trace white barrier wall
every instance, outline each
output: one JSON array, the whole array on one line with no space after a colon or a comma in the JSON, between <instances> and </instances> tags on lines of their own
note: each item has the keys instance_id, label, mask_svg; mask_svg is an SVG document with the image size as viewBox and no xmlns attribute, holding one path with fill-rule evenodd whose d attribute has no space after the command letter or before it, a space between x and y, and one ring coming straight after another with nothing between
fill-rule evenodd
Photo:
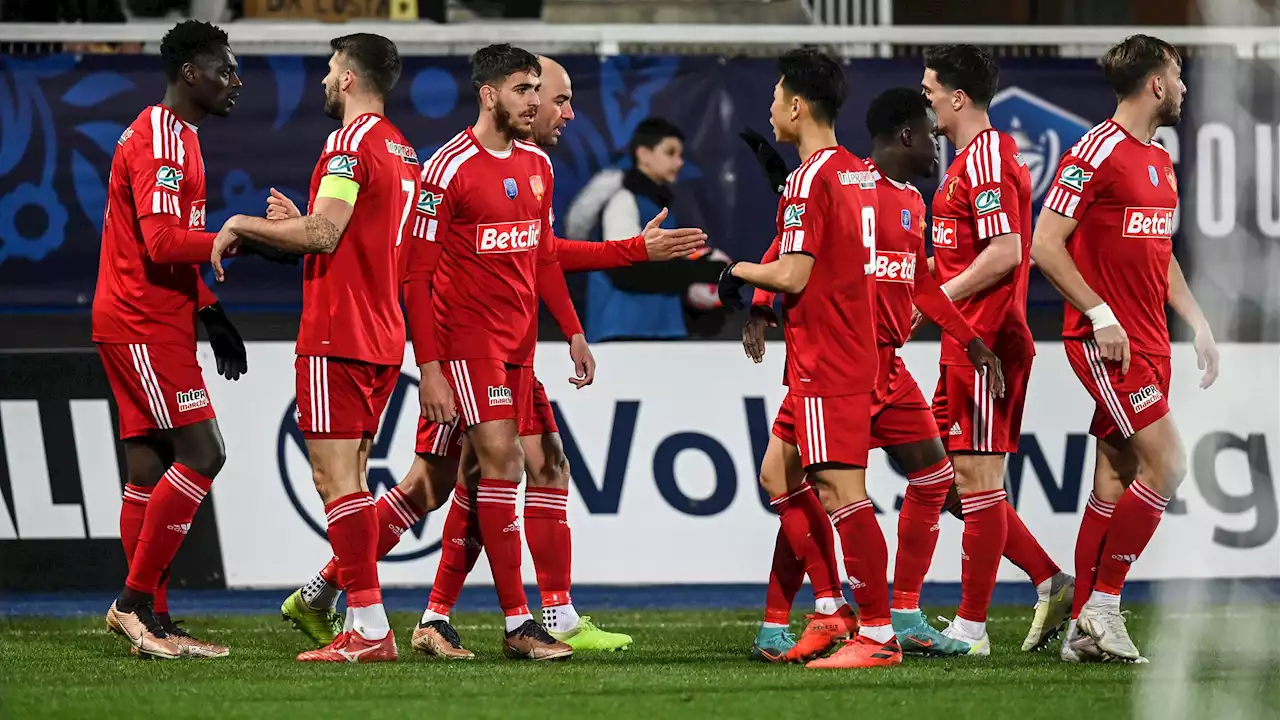
<instances>
[{"instance_id":1,"label":"white barrier wall","mask_svg":"<svg viewBox=\"0 0 1280 720\"><path fill-rule=\"evenodd\" d=\"M760 499L755 478L774 412L781 399L782 344L771 345L764 364L754 366L733 343L603 344L594 349L599 368L595 384L579 392L567 383L572 368L564 344L541 344L536 369L559 409L576 485L570 504L576 583L761 583L766 579L777 523ZM1272 450L1280 449L1280 345L1238 345L1222 347L1223 375L1212 389L1202 391L1191 346L1174 347L1171 403L1188 452L1190 474L1151 545L1130 576L1137 579L1185 577L1280 577L1280 542ZM249 346L250 373L234 384L216 376L207 346L201 356L229 454L213 494L228 587L288 586L307 580L329 557L322 504L313 489L294 420L293 344L256 343ZM1079 514L1090 489L1094 449L1086 430L1093 406L1071 371L1059 343L1041 343L1032 376L1021 453L1009 462L1010 493L1028 526L1061 565L1070 567ZM411 465L417 409L417 375L408 352L405 373L376 440L369 471L375 495L390 487ZM410 531L379 570L385 585L427 585L435 574L443 511L429 518L419 534ZM896 506L905 485L880 452L872 452L869 486L891 549L895 546ZM961 522L946 517L930 580L959 581ZM928 397L936 383L938 344L922 343L906 347L903 356ZM1023 579L1019 570L1006 562L1000 573L1003 580ZM471 581L491 582L483 559ZM534 582L533 568L526 554L525 578Z\"/></svg>"}]
</instances>

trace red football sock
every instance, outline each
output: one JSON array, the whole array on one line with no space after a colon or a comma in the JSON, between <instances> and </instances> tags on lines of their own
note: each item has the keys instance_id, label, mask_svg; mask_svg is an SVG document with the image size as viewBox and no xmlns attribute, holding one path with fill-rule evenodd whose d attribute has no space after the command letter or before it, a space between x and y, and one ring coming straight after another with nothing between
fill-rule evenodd
<instances>
[{"instance_id":1,"label":"red football sock","mask_svg":"<svg viewBox=\"0 0 1280 720\"><path fill-rule=\"evenodd\" d=\"M153 488L149 486L126 484L123 495L120 517L120 533L128 567L132 565L133 559L144 522L147 503ZM153 609L159 613L168 613L167 588L169 573L164 572L153 596Z\"/></svg>"},{"instance_id":2,"label":"red football sock","mask_svg":"<svg viewBox=\"0 0 1280 720\"><path fill-rule=\"evenodd\" d=\"M326 504L329 540L338 564L339 583L347 592L348 607L362 607L382 603L377 571L378 515L372 495L365 490L340 497Z\"/></svg>"},{"instance_id":3,"label":"red football sock","mask_svg":"<svg viewBox=\"0 0 1280 720\"><path fill-rule=\"evenodd\" d=\"M889 595L887 578L888 556L887 546L881 529L876 518L873 505L869 498L841 507L830 516L841 539L841 545L844 551L844 561L855 601L859 607L862 625L873 626L884 625L890 623Z\"/></svg>"},{"instance_id":4,"label":"red football sock","mask_svg":"<svg viewBox=\"0 0 1280 720\"><path fill-rule=\"evenodd\" d=\"M770 500L771 506L779 513L781 530L797 557L801 559L813 585L815 597L836 597L840 592L838 569L834 562L834 548L828 554L819 546L821 526L830 526L830 520L823 515L820 523L813 523L804 505L810 499L820 504L811 486L805 484L794 490ZM829 564L827 554L831 560Z\"/></svg>"},{"instance_id":5,"label":"red football sock","mask_svg":"<svg viewBox=\"0 0 1280 720\"><path fill-rule=\"evenodd\" d=\"M1112 523L1109 528L1098 567L1095 589L1108 594L1119 595L1130 567L1142 553L1157 528L1169 499L1160 495L1148 487L1140 479L1133 482L1115 505Z\"/></svg>"},{"instance_id":6,"label":"red football sock","mask_svg":"<svg viewBox=\"0 0 1280 720\"><path fill-rule=\"evenodd\" d=\"M803 583L805 572L804 564L797 556L780 527L775 542L775 549L767 589L764 622L783 625L788 625L793 601Z\"/></svg>"},{"instance_id":7,"label":"red football sock","mask_svg":"<svg viewBox=\"0 0 1280 720\"><path fill-rule=\"evenodd\" d=\"M481 478L477 495L477 514L480 531L487 553L500 605L507 616L529 614L522 580L521 567L523 550L519 522L516 517L516 507L518 483L499 479Z\"/></svg>"},{"instance_id":8,"label":"red football sock","mask_svg":"<svg viewBox=\"0 0 1280 720\"><path fill-rule=\"evenodd\" d=\"M1115 504L1102 501L1095 494L1091 493L1082 518L1075 548L1075 570L1076 576L1072 608L1072 619L1078 618L1081 610L1092 592L1102 550L1107 534Z\"/></svg>"},{"instance_id":9,"label":"red football sock","mask_svg":"<svg viewBox=\"0 0 1280 720\"><path fill-rule=\"evenodd\" d=\"M196 511L211 487L211 480L180 464L174 463L153 490L147 503L146 512L126 584L132 590L154 596L164 574L186 535Z\"/></svg>"},{"instance_id":10,"label":"red football sock","mask_svg":"<svg viewBox=\"0 0 1280 720\"><path fill-rule=\"evenodd\" d=\"M571 532L567 519L568 490L548 487L528 486L525 489L524 526L527 544L534 564L543 609L573 603L570 596L572 551Z\"/></svg>"},{"instance_id":11,"label":"red football sock","mask_svg":"<svg viewBox=\"0 0 1280 720\"><path fill-rule=\"evenodd\" d=\"M1060 573L1060 567L1051 559L1021 520L1011 503L1005 502L1007 534L1003 555L1025 572L1029 577L1033 585L1038 585Z\"/></svg>"},{"instance_id":12,"label":"red football sock","mask_svg":"<svg viewBox=\"0 0 1280 720\"><path fill-rule=\"evenodd\" d=\"M956 617L975 622L985 622L1008 532L1006 508L1006 492L1002 489L974 493L960 496L965 525L962 540L962 598Z\"/></svg>"},{"instance_id":13,"label":"red football sock","mask_svg":"<svg viewBox=\"0 0 1280 720\"><path fill-rule=\"evenodd\" d=\"M793 494L791 502L803 509L809 520L809 532L819 552L823 570L827 576L823 584L830 583L831 594L820 596L816 594L817 585L815 584L815 597L840 597L840 573L836 553L834 528L826 510L820 502L816 489L806 480ZM815 583L811 575L810 582Z\"/></svg>"},{"instance_id":14,"label":"red football sock","mask_svg":"<svg viewBox=\"0 0 1280 720\"><path fill-rule=\"evenodd\" d=\"M460 483L455 487L442 531L442 547L440 559L428 602L428 609L441 615L448 616L456 604L466 578L476 563L483 548L477 516L466 486Z\"/></svg>"},{"instance_id":15,"label":"red football sock","mask_svg":"<svg viewBox=\"0 0 1280 720\"><path fill-rule=\"evenodd\" d=\"M423 518L426 512L398 487L394 487L383 495L376 503L378 527L378 534L376 558L380 560L390 553L398 543L402 534Z\"/></svg>"},{"instance_id":16,"label":"red football sock","mask_svg":"<svg viewBox=\"0 0 1280 720\"><path fill-rule=\"evenodd\" d=\"M320 572L320 576L324 579L326 583L332 587L340 587L338 576L338 564L336 558L331 558L325 566Z\"/></svg>"},{"instance_id":17,"label":"red football sock","mask_svg":"<svg viewBox=\"0 0 1280 720\"><path fill-rule=\"evenodd\" d=\"M954 469L949 459L944 458L939 463L907 476L908 485L898 519L898 541L893 580L892 608L899 610L918 610L921 589L935 550L939 534L939 518L950 487L954 480Z\"/></svg>"}]
</instances>

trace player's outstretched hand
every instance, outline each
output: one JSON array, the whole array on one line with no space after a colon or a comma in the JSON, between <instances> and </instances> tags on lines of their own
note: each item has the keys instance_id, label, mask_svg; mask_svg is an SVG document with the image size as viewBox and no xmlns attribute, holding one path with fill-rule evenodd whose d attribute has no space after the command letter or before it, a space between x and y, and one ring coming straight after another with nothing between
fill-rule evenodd
<instances>
[{"instance_id":1,"label":"player's outstretched hand","mask_svg":"<svg viewBox=\"0 0 1280 720\"><path fill-rule=\"evenodd\" d=\"M295 203L288 197L272 187L267 202L266 218L272 220L280 220L299 217L302 216Z\"/></svg>"},{"instance_id":2,"label":"player's outstretched hand","mask_svg":"<svg viewBox=\"0 0 1280 720\"><path fill-rule=\"evenodd\" d=\"M915 332L925 319L924 315L918 308L913 306L912 311L912 315L910 329L908 333L908 339Z\"/></svg>"},{"instance_id":3,"label":"player's outstretched hand","mask_svg":"<svg viewBox=\"0 0 1280 720\"><path fill-rule=\"evenodd\" d=\"M765 327L777 327L777 317L772 308L761 305L753 305L750 309L750 315L743 329L743 345L745 353L757 364L761 363L765 354Z\"/></svg>"},{"instance_id":4,"label":"player's outstretched hand","mask_svg":"<svg viewBox=\"0 0 1280 720\"><path fill-rule=\"evenodd\" d=\"M737 262L728 265L721 273L718 283L718 294L723 306L733 311L742 310L745 306L740 293L746 282L734 276L732 272Z\"/></svg>"},{"instance_id":5,"label":"player's outstretched hand","mask_svg":"<svg viewBox=\"0 0 1280 720\"><path fill-rule=\"evenodd\" d=\"M248 371L246 347L240 335L229 319L220 303L215 303L200 310L198 316L205 329L215 356L218 374L231 381L237 380Z\"/></svg>"},{"instance_id":6,"label":"player's outstretched hand","mask_svg":"<svg viewBox=\"0 0 1280 720\"><path fill-rule=\"evenodd\" d=\"M223 282L225 278L225 272L221 262L224 257L229 257L235 254L238 249L240 242L234 231L234 224L238 216L231 216L226 222L215 238L211 254L211 261L217 282Z\"/></svg>"},{"instance_id":7,"label":"player's outstretched hand","mask_svg":"<svg viewBox=\"0 0 1280 720\"><path fill-rule=\"evenodd\" d=\"M1216 342L1211 331L1206 328L1196 333L1193 344L1196 351L1198 368L1204 371L1199 388L1206 389L1213 385L1219 375L1220 357Z\"/></svg>"},{"instance_id":8,"label":"player's outstretched hand","mask_svg":"<svg viewBox=\"0 0 1280 720\"><path fill-rule=\"evenodd\" d=\"M591 384L594 380L596 365L594 358L584 335L576 334L570 340L570 355L574 365L576 377L569 378L569 382L579 389Z\"/></svg>"},{"instance_id":9,"label":"player's outstretched hand","mask_svg":"<svg viewBox=\"0 0 1280 720\"><path fill-rule=\"evenodd\" d=\"M457 417L457 412L452 388L442 374L439 362L432 362L423 366L420 381L420 401L422 417L429 421L444 424L453 422Z\"/></svg>"},{"instance_id":10,"label":"player's outstretched hand","mask_svg":"<svg viewBox=\"0 0 1280 720\"><path fill-rule=\"evenodd\" d=\"M748 144L776 193L782 195L787 179L790 172L785 161L773 146L760 134L749 128L744 128L738 135Z\"/></svg>"},{"instance_id":11,"label":"player's outstretched hand","mask_svg":"<svg viewBox=\"0 0 1280 720\"><path fill-rule=\"evenodd\" d=\"M1123 327L1117 323L1101 328L1094 328L1094 338L1104 359L1119 364L1121 377L1128 373L1131 357L1129 340Z\"/></svg>"},{"instance_id":12,"label":"player's outstretched hand","mask_svg":"<svg viewBox=\"0 0 1280 720\"><path fill-rule=\"evenodd\" d=\"M976 338L968 344L966 351L971 364L989 379L989 386L991 394L997 398L1003 398L1005 394L1005 381L1000 360L980 338Z\"/></svg>"},{"instance_id":13,"label":"player's outstretched hand","mask_svg":"<svg viewBox=\"0 0 1280 720\"><path fill-rule=\"evenodd\" d=\"M644 227L643 234L649 261L665 261L689 256L706 244L707 234L698 228L688 228L668 229L659 227L668 215L668 209L664 208Z\"/></svg>"}]
</instances>

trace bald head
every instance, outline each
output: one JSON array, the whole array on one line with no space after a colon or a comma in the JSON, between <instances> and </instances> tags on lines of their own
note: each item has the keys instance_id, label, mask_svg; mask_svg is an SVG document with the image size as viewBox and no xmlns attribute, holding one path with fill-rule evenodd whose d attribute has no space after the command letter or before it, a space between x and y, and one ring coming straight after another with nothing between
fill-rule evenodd
<instances>
[{"instance_id":1,"label":"bald head","mask_svg":"<svg viewBox=\"0 0 1280 720\"><path fill-rule=\"evenodd\" d=\"M539 56L539 60L542 72L540 78L542 82L539 92L540 103L538 113L533 124L533 136L536 143L544 147L555 146L558 142L561 131L568 122L575 117L571 104L572 92L570 77L563 66L549 57Z\"/></svg>"}]
</instances>

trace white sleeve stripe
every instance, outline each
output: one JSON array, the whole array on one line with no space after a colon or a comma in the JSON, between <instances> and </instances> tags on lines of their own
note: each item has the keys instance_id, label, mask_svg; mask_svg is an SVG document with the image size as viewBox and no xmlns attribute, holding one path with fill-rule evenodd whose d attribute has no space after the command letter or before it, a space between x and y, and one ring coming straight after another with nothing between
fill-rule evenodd
<instances>
[{"instance_id":1,"label":"white sleeve stripe","mask_svg":"<svg viewBox=\"0 0 1280 720\"><path fill-rule=\"evenodd\" d=\"M380 117L373 116L365 119L361 127L355 132L351 141L351 151L358 151L359 146L364 136L381 121Z\"/></svg>"},{"instance_id":2,"label":"white sleeve stripe","mask_svg":"<svg viewBox=\"0 0 1280 720\"><path fill-rule=\"evenodd\" d=\"M1088 155L1089 151L1094 145L1099 136L1105 136L1109 130L1107 124L1103 123L1093 128L1074 145L1070 150L1070 154L1074 156L1082 159Z\"/></svg>"},{"instance_id":3,"label":"white sleeve stripe","mask_svg":"<svg viewBox=\"0 0 1280 720\"><path fill-rule=\"evenodd\" d=\"M162 201L161 195L159 191L153 191L152 208L152 213L157 214L161 212L160 208Z\"/></svg>"},{"instance_id":4,"label":"white sleeve stripe","mask_svg":"<svg viewBox=\"0 0 1280 720\"><path fill-rule=\"evenodd\" d=\"M1081 148L1081 152L1077 153L1078 157L1087 162L1091 162L1093 158L1102 145L1113 136L1122 135L1119 130L1110 126L1108 123L1103 123L1089 139L1088 143L1084 143Z\"/></svg>"},{"instance_id":5,"label":"white sleeve stripe","mask_svg":"<svg viewBox=\"0 0 1280 720\"><path fill-rule=\"evenodd\" d=\"M1001 159L1000 154L1001 136L995 132L987 132L987 145L989 152L989 164L988 169L990 174L989 183L998 184L1001 182Z\"/></svg>"},{"instance_id":6,"label":"white sleeve stripe","mask_svg":"<svg viewBox=\"0 0 1280 720\"><path fill-rule=\"evenodd\" d=\"M515 144L523 149L534 153L542 158L548 166L552 178L554 178L554 166L548 154L535 144L519 140L515 140Z\"/></svg>"},{"instance_id":7,"label":"white sleeve stripe","mask_svg":"<svg viewBox=\"0 0 1280 720\"><path fill-rule=\"evenodd\" d=\"M468 146L460 155L454 158L442 172L436 185L443 189L447 188L449 184L465 162L469 159L477 155L479 149L473 146Z\"/></svg>"},{"instance_id":8,"label":"white sleeve stripe","mask_svg":"<svg viewBox=\"0 0 1280 720\"><path fill-rule=\"evenodd\" d=\"M1006 234L1011 233L1011 226L1006 213L1000 212L999 217L1001 226L1001 230L1000 234Z\"/></svg>"},{"instance_id":9,"label":"white sleeve stripe","mask_svg":"<svg viewBox=\"0 0 1280 720\"><path fill-rule=\"evenodd\" d=\"M435 152L424 168L422 178L423 184L439 185L438 180L443 169L461 152L469 145L468 139L465 132L456 136Z\"/></svg>"},{"instance_id":10,"label":"white sleeve stripe","mask_svg":"<svg viewBox=\"0 0 1280 720\"><path fill-rule=\"evenodd\" d=\"M172 118L170 128L172 132L172 137L176 150L176 160L181 167L185 162L185 148L181 138L181 133L182 127L181 122L175 118Z\"/></svg>"},{"instance_id":11,"label":"white sleeve stripe","mask_svg":"<svg viewBox=\"0 0 1280 720\"><path fill-rule=\"evenodd\" d=\"M153 159L161 159L165 157L163 150L160 117L162 111L159 105L151 108L150 118L152 135L153 155Z\"/></svg>"},{"instance_id":12,"label":"white sleeve stripe","mask_svg":"<svg viewBox=\"0 0 1280 720\"><path fill-rule=\"evenodd\" d=\"M807 168L800 186L798 196L799 199L805 199L809 196L812 184L814 179L823 165L835 154L835 150L826 150L818 154L820 155L816 159L811 159L811 165Z\"/></svg>"},{"instance_id":13,"label":"white sleeve stripe","mask_svg":"<svg viewBox=\"0 0 1280 720\"><path fill-rule=\"evenodd\" d=\"M1096 169L1108 158L1118 144L1124 140L1124 136L1120 131L1106 138L1106 139L1094 152L1087 162Z\"/></svg>"},{"instance_id":14,"label":"white sleeve stripe","mask_svg":"<svg viewBox=\"0 0 1280 720\"><path fill-rule=\"evenodd\" d=\"M970 182L970 186L975 188L983 184L979 172L978 164L975 160L976 145L968 149L966 159L966 171Z\"/></svg>"},{"instance_id":15,"label":"white sleeve stripe","mask_svg":"<svg viewBox=\"0 0 1280 720\"><path fill-rule=\"evenodd\" d=\"M1078 196L1071 195L1066 207L1066 212L1062 213L1068 217L1074 217L1081 198Z\"/></svg>"}]
</instances>

